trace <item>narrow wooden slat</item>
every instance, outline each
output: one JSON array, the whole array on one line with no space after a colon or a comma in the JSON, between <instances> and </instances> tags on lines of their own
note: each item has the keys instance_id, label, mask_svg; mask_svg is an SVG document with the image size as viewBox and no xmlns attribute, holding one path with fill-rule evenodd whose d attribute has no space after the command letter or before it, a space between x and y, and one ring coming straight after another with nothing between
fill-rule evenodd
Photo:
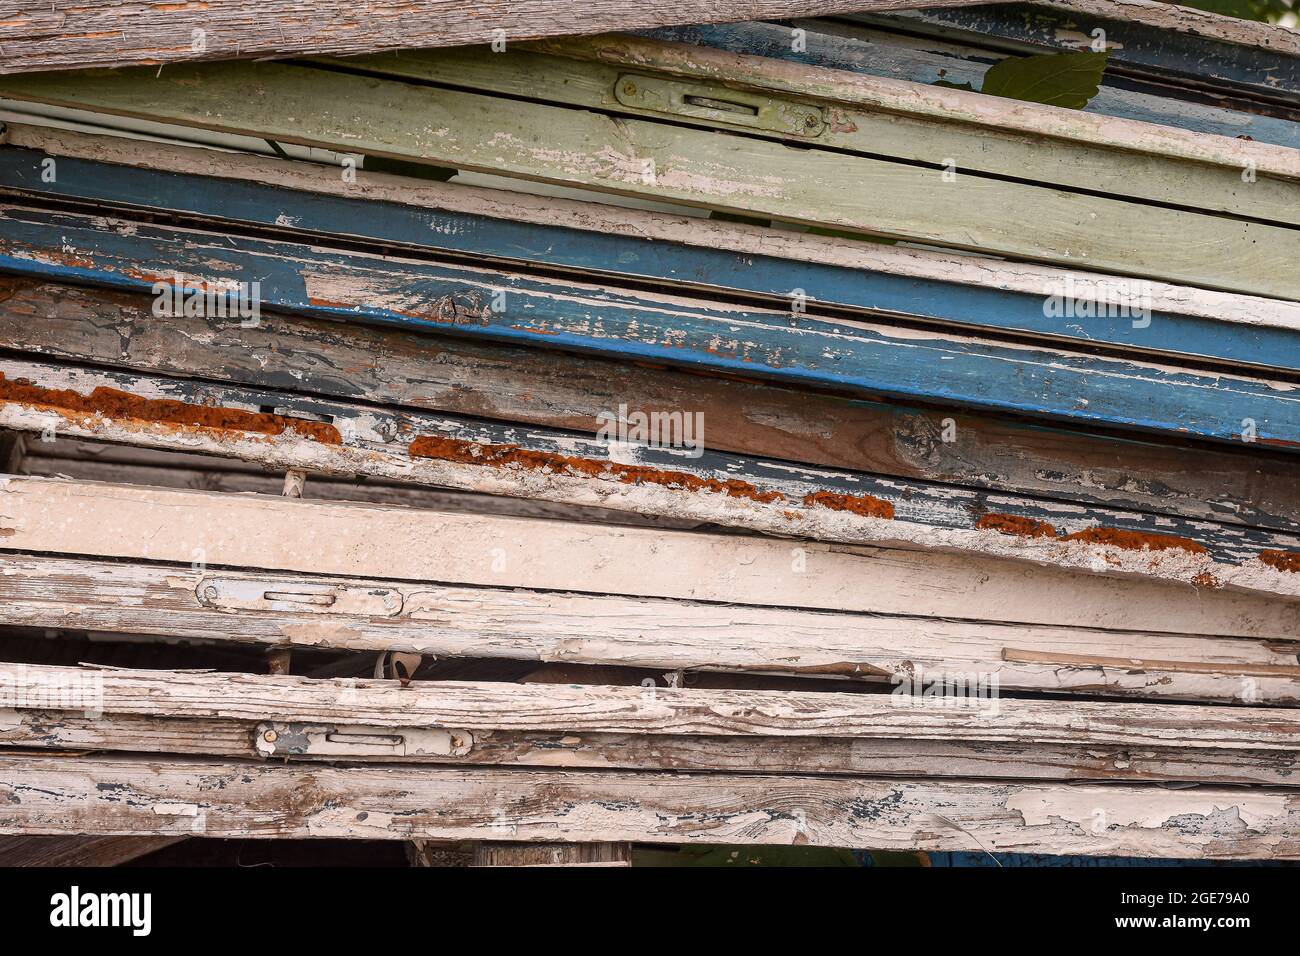
<instances>
[{"instance_id":1,"label":"narrow wooden slat","mask_svg":"<svg viewBox=\"0 0 1300 956\"><path fill-rule=\"evenodd\" d=\"M926 84L944 80L958 85L968 83L978 90L990 65L1019 52L995 49L978 37L949 42L931 36L920 39L894 30L907 25L905 19L890 20L887 15L873 19L871 26L827 20L797 20L789 27L768 23L668 27L653 31L654 38L723 49ZM1154 82L1140 82L1129 74L1117 79L1104 73L1097 94L1082 108L1088 112L1231 137L1248 136L1254 141L1300 149L1300 124L1274 115L1264 115L1226 97L1216 97L1210 102L1179 99L1179 91ZM798 50L792 42L792 29L804 30Z\"/></svg>"},{"instance_id":2,"label":"narrow wooden slat","mask_svg":"<svg viewBox=\"0 0 1300 956\"><path fill-rule=\"evenodd\" d=\"M1295 710L1197 707L1165 704L1000 699L996 688L982 687L980 698L903 697L892 694L854 694L533 684L376 680L316 680L302 677L83 668L0 663L0 680L21 709L49 709L40 688L85 687L86 703L65 707L134 715L342 724L366 727L492 731L686 735L695 736L793 736L970 740L1295 751L1300 743L1300 715ZM29 694L41 702L33 707L25 702Z\"/></svg>"},{"instance_id":3,"label":"narrow wooden slat","mask_svg":"<svg viewBox=\"0 0 1300 956\"><path fill-rule=\"evenodd\" d=\"M1226 374L1197 372L1158 363L1089 355L948 333L847 320L839 322L781 312L456 265L440 265L358 252L332 252L304 245L129 223L8 207L3 210L0 267L40 278L99 282L142 291L180 278L186 288L226 289L233 282L259 282L262 306L318 316L387 322L508 342L525 342L772 378L783 382L846 389L873 397L884 394L1147 431L1163 431L1240 443L1247 432L1260 443L1289 451L1300 450L1300 391L1288 384ZM491 307L503 295L500 312Z\"/></svg>"},{"instance_id":4,"label":"narrow wooden slat","mask_svg":"<svg viewBox=\"0 0 1300 956\"><path fill-rule=\"evenodd\" d=\"M1188 858L1300 858L1300 798L1272 789L1201 788L1176 790L1124 785L1064 785L792 777L560 772L521 770L267 766L206 760L170 761L92 757L69 759L0 757L0 832L12 834L65 833L120 835L200 834L211 837L337 837L355 839L456 839L560 842L793 843L842 847L1031 852Z\"/></svg>"},{"instance_id":5,"label":"narrow wooden slat","mask_svg":"<svg viewBox=\"0 0 1300 956\"><path fill-rule=\"evenodd\" d=\"M653 668L886 680L919 669L995 675L1003 689L1293 704L1297 702L1296 643L1232 637L1183 636L1154 631L1100 630L1124 624L1119 615L1080 627L1069 612L1053 615L1051 602L1078 599L1069 581L1036 578L1029 584L1047 592L1042 606L1016 609L1000 616L1041 618L1050 624L1010 623L1001 619L994 601L982 602L970 582L950 574L964 594L959 607L921 571L934 563L899 566L899 555L876 578L896 568L871 607L890 609L893 613L819 613L757 606L716 607L661 598L558 594L374 578L356 579L5 555L5 575L0 576L4 624L226 642L378 652L397 648L433 657L503 658ZM305 600L266 600L265 594L335 596L337 606L324 609ZM932 619L908 614L963 615L977 620ZM1255 629L1267 630L1268 620L1257 614L1251 620ZM988 566L975 569L986 576L997 570Z\"/></svg>"},{"instance_id":6,"label":"narrow wooden slat","mask_svg":"<svg viewBox=\"0 0 1300 956\"><path fill-rule=\"evenodd\" d=\"M846 238L776 230L697 217L398 176L358 169L355 182L347 182L334 167L155 142L144 148L132 139L7 123L2 141L17 148L139 169L211 176L243 185L271 183L289 189L327 196L365 200L372 211L394 204L443 214L417 221L419 228L405 234L385 233L389 241L410 243L417 233L430 248L487 255L484 245L455 246L455 234L470 231L476 216L527 224L510 236L525 259L607 272L591 259L565 259L547 249L575 242L573 233L596 233L607 242L617 243L619 273L642 269L637 274L663 279L702 282L680 263L655 268L650 264L674 245L683 245L735 285L744 275L762 283L762 273L790 268L790 262L840 267L856 275L876 273L916 280L930 290L954 283L962 293L936 301L920 297L890 299L881 288L870 308L957 321L961 297L978 297L982 288L1022 294L1041 302L1068 279L1081 295L1113 300L1118 291L1114 276L923 249L867 243ZM1153 310L1163 325L1184 316L1234 324L1243 337L1254 327L1293 329L1300 327L1300 304L1158 282L1149 283ZM166 187L170 177L151 177L146 191L119 179L118 201L148 205L153 191ZM10 185L47 192L58 184L37 183L20 162L9 160ZM753 291L787 295L798 283L783 288L772 285L742 286ZM254 192L257 202L243 204L242 216L259 216L255 205L268 199L266 192ZM298 203L275 212L299 218L307 214ZM824 272L819 280L801 287L833 285ZM717 249L733 254L728 259L710 259ZM82 194L111 199L86 185ZM1142 348L1141 340L1128 339L1125 347ZM203 198L186 197L180 209ZM361 228L351 216L348 229ZM1005 299L997 308L1009 312ZM1184 325L1183 338L1193 332Z\"/></svg>"},{"instance_id":7,"label":"narrow wooden slat","mask_svg":"<svg viewBox=\"0 0 1300 956\"><path fill-rule=\"evenodd\" d=\"M832 99L828 125L814 136L744 127L743 132L821 149L921 163L952 163L959 176L993 173L1040 185L1092 191L1111 196L1300 226L1300 183L1256 174L1253 182L1243 181L1242 170L1130 152L1062 138L1045 143L1041 137L938 121L928 116L909 116L857 108ZM738 124L719 112L707 117L664 112L661 108L644 107L620 92L619 82L664 82L670 75L639 72L642 64L650 68L662 55L701 59L698 77L732 65L722 52L645 37L625 40L604 38L567 44L556 40L547 45L550 54L516 49L499 56L484 48L432 51L414 51L320 62L333 68L511 96L524 96L552 104L736 132ZM772 60L743 53L752 76L750 89L763 91L763 72ZM1135 223L1147 213L1141 206L1128 207ZM932 187L937 196L951 183L941 180ZM789 30L773 27L784 35L786 51L791 47ZM730 87L719 87L718 96L725 97ZM795 64L787 54L778 62Z\"/></svg>"},{"instance_id":8,"label":"narrow wooden slat","mask_svg":"<svg viewBox=\"0 0 1300 956\"><path fill-rule=\"evenodd\" d=\"M1026 623L1295 640L1300 603L1229 591L1201 591L1161 582L1073 573L1023 562L996 562L961 556L651 529L584 526L562 521L474 515L254 496L175 491L14 477L0 487L0 546L7 550L27 550L273 571L651 597L764 606L875 612Z\"/></svg>"},{"instance_id":9,"label":"narrow wooden slat","mask_svg":"<svg viewBox=\"0 0 1300 956\"><path fill-rule=\"evenodd\" d=\"M1300 488L1289 460L1245 446L1238 450L1179 447L920 408L869 402L570 355L277 315L263 315L256 329L216 318L172 316L158 322L149 297L17 279L0 279L0 347L73 361L345 398L595 433L607 414L624 404L632 412L696 411L704 417L703 447L749 455L1117 507L1300 533ZM167 478L141 460L137 476L67 460L28 473L221 490L267 490L252 480L206 478L198 472ZM395 502L440 494L371 485L375 501ZM350 490L336 482L309 497L367 499L365 489ZM59 455L57 443L39 442L33 449L38 456ZM640 518L628 512L605 511L607 520ZM228 460L221 469L241 467Z\"/></svg>"},{"instance_id":10,"label":"narrow wooden slat","mask_svg":"<svg viewBox=\"0 0 1300 956\"><path fill-rule=\"evenodd\" d=\"M762 296L788 309L793 290L803 289L813 310L833 306L873 315L893 313L959 327L1011 330L1065 341L1116 346L1142 353L1181 355L1242 366L1300 368L1300 310L1280 302L1219 295L1207 317L1153 289L1130 287L1127 296L1106 297L1108 286L1101 277L1055 275L1056 286L1022 291L960 281L960 267L950 264L957 275L907 275L910 251L862 268L701 246L690 234L708 227L704 220L687 221L685 234L665 235L660 218L634 224L649 235L609 235L614 224L596 219L600 207L576 204L582 212L560 225L553 215L517 222L529 210L496 205L507 193L485 193L477 214L464 213L455 207L473 208L454 184L427 195L409 192L392 177L377 177L393 184L390 192L350 186L320 167L111 138L11 128L8 139L44 147L0 149L0 186L27 195L76 199L276 228L292 222L294 233L366 239L490 260L557 266L585 279L597 271L693 288L703 286ZM1142 314L1124 315L1093 306L1092 300L1128 303ZM43 173L47 159L60 171L52 184ZM1234 321L1243 305L1254 310L1250 321ZM1269 208L1300 208L1300 203L1272 202ZM787 232L785 237L819 238Z\"/></svg>"},{"instance_id":11,"label":"narrow wooden slat","mask_svg":"<svg viewBox=\"0 0 1300 956\"><path fill-rule=\"evenodd\" d=\"M1051 0L1045 3L1007 3L980 7L966 15L951 16L939 9L893 14L888 19L915 30L940 29L951 35L982 36L1036 52L1088 48L1094 29L1103 29L1111 49L1111 62L1123 70L1220 89L1237 89L1268 98L1283 98L1300 104L1300 33L1289 28L1167 3L1137 0L1115 3L1104 0Z\"/></svg>"},{"instance_id":12,"label":"narrow wooden slat","mask_svg":"<svg viewBox=\"0 0 1300 956\"><path fill-rule=\"evenodd\" d=\"M279 0L211 0L198 7L159 7L148 3L95 0L88 3L54 0L35 9L11 1L0 5L0 73L88 66L154 65L179 61L327 52L346 54L407 47L431 47L490 42L498 38L508 42L549 35L640 28L669 24L833 14L866 9L898 9L918 0L772 0L675 2L669 7L633 7L608 0L584 3L580 10L562 0L528 0L500 6L463 0L421 0L398 7L379 5L359 11L343 0L321 0L306 8ZM929 6L974 0L923 0Z\"/></svg>"},{"instance_id":13,"label":"narrow wooden slat","mask_svg":"<svg viewBox=\"0 0 1300 956\"><path fill-rule=\"evenodd\" d=\"M670 736L658 734L541 733L497 731L477 738L467 753L452 755L421 753L392 756L373 754L350 758L356 762L615 770L659 770L729 773L854 775L858 776L991 778L1055 781L1185 782L1296 787L1298 754L1294 751L1146 746L1139 748L1116 746L916 739ZM0 745L41 750L201 756L246 759L253 756L260 722L198 718L165 718L103 713L91 718L70 711L0 711ZM307 753L274 756L275 761L336 762L338 756Z\"/></svg>"},{"instance_id":14,"label":"narrow wooden slat","mask_svg":"<svg viewBox=\"0 0 1300 956\"><path fill-rule=\"evenodd\" d=\"M84 836L13 836L0 838L0 867L112 867L128 863L178 842L185 837L106 837Z\"/></svg>"},{"instance_id":15,"label":"narrow wooden slat","mask_svg":"<svg viewBox=\"0 0 1300 956\"><path fill-rule=\"evenodd\" d=\"M1285 266L1300 256L1300 235L1293 229L1200 214L970 175L945 183L942 170L814 149L793 151L779 143L648 121L289 65L261 63L179 66L162 74L124 74L98 80L52 74L9 77L0 82L0 94L17 99L128 115L305 145L339 149L679 202L1022 258L1036 259L1291 299L1300 298L1300 289ZM1281 165L1300 178L1300 155L1286 149ZM876 79L826 70L850 83ZM998 98L938 90L984 101ZM1154 127L1167 139L1177 131ZM1278 148L1250 143L1262 152Z\"/></svg>"},{"instance_id":16,"label":"narrow wooden slat","mask_svg":"<svg viewBox=\"0 0 1300 956\"><path fill-rule=\"evenodd\" d=\"M833 472L776 461L587 437L321 401L296 395L0 359L0 425L32 431L232 456L290 470L363 475L483 493L549 499L576 506L609 508L845 544L910 546L1018 559L1106 574L1133 574L1213 588L1228 587L1295 596L1300 583L1290 568L1300 551L1300 538L1275 532L1121 510L905 481L856 472Z\"/></svg>"}]
</instances>

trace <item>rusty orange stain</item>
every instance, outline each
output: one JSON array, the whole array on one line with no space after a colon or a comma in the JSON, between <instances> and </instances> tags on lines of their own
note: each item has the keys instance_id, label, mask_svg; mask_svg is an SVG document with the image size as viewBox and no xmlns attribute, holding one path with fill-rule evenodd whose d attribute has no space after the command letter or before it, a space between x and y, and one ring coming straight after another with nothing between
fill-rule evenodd
<instances>
[{"instance_id":1,"label":"rusty orange stain","mask_svg":"<svg viewBox=\"0 0 1300 956\"><path fill-rule=\"evenodd\" d=\"M514 444L492 444L435 436L419 436L408 445L408 455L413 458L424 458L483 466L505 466L592 478L613 477L626 484L651 484L667 487L678 487L691 491L708 491L736 498L746 498L763 504L785 500L785 496L775 491L761 491L751 483L735 479L704 478L683 472L636 466L526 449Z\"/></svg>"},{"instance_id":2,"label":"rusty orange stain","mask_svg":"<svg viewBox=\"0 0 1300 956\"><path fill-rule=\"evenodd\" d=\"M1279 570L1300 573L1300 553L1277 550L1263 550L1258 556L1260 561Z\"/></svg>"},{"instance_id":3,"label":"rusty orange stain","mask_svg":"<svg viewBox=\"0 0 1300 956\"><path fill-rule=\"evenodd\" d=\"M1057 537L1058 531L1052 524L1023 516L995 513L990 513L981 517L976 523L975 528L982 530L992 530L1005 534L1036 538L1046 537L1051 538Z\"/></svg>"},{"instance_id":4,"label":"rusty orange stain","mask_svg":"<svg viewBox=\"0 0 1300 956\"><path fill-rule=\"evenodd\" d=\"M36 385L25 379L8 379L0 372L0 401L48 409L70 419L88 415L110 419L152 423L227 432L254 433L275 437L290 429L304 437L327 444L340 445L342 441L338 430L333 424L290 418L270 413L252 412L234 408L201 406L170 399L146 399L107 386L98 386L88 396L69 389L55 389Z\"/></svg>"},{"instance_id":5,"label":"rusty orange stain","mask_svg":"<svg viewBox=\"0 0 1300 956\"><path fill-rule=\"evenodd\" d=\"M1204 587L1214 589L1221 588L1222 584L1214 575L1208 572L1200 572L1191 579L1191 583L1199 587Z\"/></svg>"},{"instance_id":6,"label":"rusty orange stain","mask_svg":"<svg viewBox=\"0 0 1300 956\"><path fill-rule=\"evenodd\" d=\"M1182 550L1195 554L1207 554L1207 549L1202 545L1189 539L1171 535L1156 534L1102 527L1098 526L1081 530L1064 536L1062 540L1108 545L1128 550Z\"/></svg>"},{"instance_id":7,"label":"rusty orange stain","mask_svg":"<svg viewBox=\"0 0 1300 956\"><path fill-rule=\"evenodd\" d=\"M861 516L892 519L895 513L892 503L869 495L856 496L827 492L817 492L803 496L803 503L809 507L818 506L837 511L847 511Z\"/></svg>"}]
</instances>

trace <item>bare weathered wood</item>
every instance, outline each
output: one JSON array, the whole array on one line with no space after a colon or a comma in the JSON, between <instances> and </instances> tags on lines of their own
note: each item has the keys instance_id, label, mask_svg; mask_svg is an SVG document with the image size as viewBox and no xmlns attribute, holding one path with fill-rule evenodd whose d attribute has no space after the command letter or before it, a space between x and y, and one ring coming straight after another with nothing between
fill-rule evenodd
<instances>
[{"instance_id":1,"label":"bare weathered wood","mask_svg":"<svg viewBox=\"0 0 1300 956\"><path fill-rule=\"evenodd\" d=\"M127 863L176 843L186 837L159 837L75 836L14 836L0 837L0 867L111 867Z\"/></svg>"},{"instance_id":2,"label":"bare weathered wood","mask_svg":"<svg viewBox=\"0 0 1300 956\"><path fill-rule=\"evenodd\" d=\"M959 618L1295 639L1300 602L1224 590L1199 592L1164 582L1076 574L1023 562L985 562L937 553L841 546L729 535L576 525L561 521L395 509L366 505L176 491L31 478L0 479L0 548L238 568L598 593L784 607L933 615ZM1138 552L1153 562L1163 553Z\"/></svg>"},{"instance_id":3,"label":"bare weathered wood","mask_svg":"<svg viewBox=\"0 0 1300 956\"><path fill-rule=\"evenodd\" d=\"M494 840L511 841L807 844L851 848L1000 851L1191 858L1300 858L1300 797L1277 789L1190 788L839 778L519 770L341 767L95 757L64 759L0 756L0 834L205 835L209 837Z\"/></svg>"},{"instance_id":4,"label":"bare weathered wood","mask_svg":"<svg viewBox=\"0 0 1300 956\"><path fill-rule=\"evenodd\" d=\"M602 415L624 403L630 411L698 410L705 418L705 447L771 458L1107 504L1294 531L1300 530L1300 488L1292 463L1255 449L1186 448L1155 442L1004 422L987 417L857 401L779 387L524 348L497 346L302 318L267 315L251 330L223 320L176 316L158 322L143 296L12 278L0 280L0 345L61 359L313 393L595 433ZM200 488L269 491L266 482L214 477ZM307 489L307 497L356 497L334 483ZM114 480L111 469L95 475L73 461L61 469L71 476ZM153 472L137 483L174 485ZM53 445L37 441L34 454L51 455ZM396 501L377 488L371 501Z\"/></svg>"},{"instance_id":5,"label":"bare weathered wood","mask_svg":"<svg viewBox=\"0 0 1300 956\"><path fill-rule=\"evenodd\" d=\"M49 709L44 688L74 687L83 691L67 708L149 716L262 720L384 728L440 728L477 734L497 731L716 736L793 736L975 740L1088 744L1131 747L1153 746L1295 751L1300 744L1300 715L1295 710L1204 707L1171 704L1003 699L985 682L976 698L973 678L970 697L913 696L899 693L855 694L536 684L337 679L333 680L241 674L86 669L42 665L0 664L0 682L13 696L15 709Z\"/></svg>"},{"instance_id":6,"label":"bare weathered wood","mask_svg":"<svg viewBox=\"0 0 1300 956\"><path fill-rule=\"evenodd\" d=\"M1300 785L1300 751L1211 747L1103 745L1099 743L1057 744L1035 741L945 739L731 736L496 731L476 736L467 753L386 755L372 752L350 758L365 763L563 768L581 770L660 770L728 773L819 774L894 777L944 777L1060 781L1106 781L1250 784L1291 788ZM245 759L257 754L255 741L261 722L208 718L170 718L104 713L91 718L76 712L0 711L0 745L44 750L198 756ZM339 756L307 753L274 756L275 761L336 762Z\"/></svg>"},{"instance_id":7,"label":"bare weathered wood","mask_svg":"<svg viewBox=\"0 0 1300 956\"><path fill-rule=\"evenodd\" d=\"M1005 569L941 563L939 558L883 552L861 567L876 588L868 607L891 609L891 614L832 614L778 608L724 606L664 599L550 593L397 581L380 577L352 579L7 555L0 579L0 620L7 624L211 641L344 649L374 653L396 649L440 657L502 658L555 663L883 680L917 670L974 673L997 679L1002 689L1226 701L1245 700L1291 706L1299 701L1295 642L1084 627L1083 623L1132 627L1125 608L1150 607L1150 625L1204 623L1177 616L1177 597L1104 588L1091 594L1077 592L1070 576L1005 577ZM1242 633L1269 620L1241 605L1225 609L1223 628ZM1042 595L1038 605L1005 596L1017 592ZM1038 618L1056 624L1006 624L1016 616ZM1103 598L1114 600L1115 614L1105 614ZM799 600L774 589L771 600ZM960 615L987 622L944 619Z\"/></svg>"},{"instance_id":8,"label":"bare weathered wood","mask_svg":"<svg viewBox=\"0 0 1300 956\"><path fill-rule=\"evenodd\" d=\"M135 64L155 65L180 61L324 53L351 54L391 49L513 42L544 36L640 29L673 24L824 15L869 10L897 9L916 5L920 0L681 0L668 5L632 6L612 0L589 0L578 7L563 0L528 0L498 5L462 0L418 0L400 5L375 4L359 9L344 0L317 0L307 7L281 0L212 0L197 6L162 6L129 0L93 0L89 3L54 0L38 8L8 1L0 6L0 73ZM975 0L923 0L927 6L969 3Z\"/></svg>"}]
</instances>

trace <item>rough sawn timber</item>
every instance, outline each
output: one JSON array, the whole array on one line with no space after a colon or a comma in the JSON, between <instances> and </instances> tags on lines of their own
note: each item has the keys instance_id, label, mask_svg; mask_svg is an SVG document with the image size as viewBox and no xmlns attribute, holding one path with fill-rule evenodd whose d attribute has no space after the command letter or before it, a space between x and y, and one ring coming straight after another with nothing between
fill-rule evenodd
<instances>
[{"instance_id":1,"label":"rough sawn timber","mask_svg":"<svg viewBox=\"0 0 1300 956\"><path fill-rule=\"evenodd\" d=\"M515 0L507 5L459 0L415 0L401 4L375 3L359 8L345 0L315 0L307 6L287 0L209 0L201 4L161 5L131 0L54 0L37 8L8 0L0 5L0 73L95 66L154 65L191 60L276 57L318 53L352 54L394 49L489 43L498 38L509 43L537 37L655 27L663 25L822 15L903 8L922 2L927 6L976 2L972 0L677 0L673 3L637 6L611 0L586 0L578 6L564 0Z\"/></svg>"}]
</instances>

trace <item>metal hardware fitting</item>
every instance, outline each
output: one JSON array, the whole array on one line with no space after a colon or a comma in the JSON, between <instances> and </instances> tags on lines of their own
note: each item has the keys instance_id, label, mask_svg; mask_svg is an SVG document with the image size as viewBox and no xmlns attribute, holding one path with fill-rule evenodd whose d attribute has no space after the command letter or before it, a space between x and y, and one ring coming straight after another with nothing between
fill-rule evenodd
<instances>
[{"instance_id":1,"label":"metal hardware fitting","mask_svg":"<svg viewBox=\"0 0 1300 956\"><path fill-rule=\"evenodd\" d=\"M709 85L631 74L619 76L614 88L615 97L623 105L640 109L699 118L721 123L806 137L817 137L826 125L820 108L805 104L773 98L764 94Z\"/></svg>"},{"instance_id":2,"label":"metal hardware fitting","mask_svg":"<svg viewBox=\"0 0 1300 956\"><path fill-rule=\"evenodd\" d=\"M291 587L281 582L270 582L253 578L206 576L196 585L196 596L203 605L221 610L260 610L347 614L351 615L393 617L401 612L404 600L402 593L389 588L295 582Z\"/></svg>"},{"instance_id":3,"label":"metal hardware fitting","mask_svg":"<svg viewBox=\"0 0 1300 956\"><path fill-rule=\"evenodd\" d=\"M473 733L463 730L449 730L438 728L390 728L278 722L267 721L257 725L254 741L257 752L264 756L327 756L350 757L391 756L463 756L471 752L474 742Z\"/></svg>"}]
</instances>

